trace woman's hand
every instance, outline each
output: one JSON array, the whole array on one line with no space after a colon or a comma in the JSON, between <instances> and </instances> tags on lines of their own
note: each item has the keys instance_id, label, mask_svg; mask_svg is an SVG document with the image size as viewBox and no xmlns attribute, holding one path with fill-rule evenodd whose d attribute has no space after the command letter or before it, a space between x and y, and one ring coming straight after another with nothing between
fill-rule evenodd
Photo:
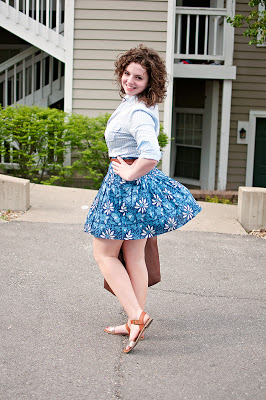
<instances>
[{"instance_id":1,"label":"woman's hand","mask_svg":"<svg viewBox=\"0 0 266 400\"><path fill-rule=\"evenodd\" d=\"M120 176L123 179L127 181L132 181L141 177L145 175L149 172L157 165L157 161L156 160L148 159L144 159L140 158L136 160L130 165L125 162L122 158L118 156L117 159L120 162L113 161L112 164L114 172Z\"/></svg>"},{"instance_id":2,"label":"woman's hand","mask_svg":"<svg viewBox=\"0 0 266 400\"><path fill-rule=\"evenodd\" d=\"M117 158L118 162L114 161L112 163L113 168L114 172L118 175L123 179L127 181L130 181L135 179L131 179L132 172L132 168L134 164L137 161L135 161L130 165L125 162L122 158L118 156Z\"/></svg>"}]
</instances>

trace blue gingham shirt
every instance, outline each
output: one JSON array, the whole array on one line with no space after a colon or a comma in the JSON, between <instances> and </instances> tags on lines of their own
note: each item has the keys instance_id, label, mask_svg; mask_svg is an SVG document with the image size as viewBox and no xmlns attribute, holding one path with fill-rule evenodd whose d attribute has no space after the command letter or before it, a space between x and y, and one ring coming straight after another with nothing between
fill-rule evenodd
<instances>
[{"instance_id":1,"label":"blue gingham shirt","mask_svg":"<svg viewBox=\"0 0 266 400\"><path fill-rule=\"evenodd\" d=\"M108 147L109 157L115 158L115 157L119 156L123 158L138 158L151 159L159 161L161 157L160 147L158 142L159 128L160 130L158 105L151 107L147 107L143 102L139 102L136 96L126 96L120 105L112 115L108 121L105 133L105 139Z\"/></svg>"}]
</instances>

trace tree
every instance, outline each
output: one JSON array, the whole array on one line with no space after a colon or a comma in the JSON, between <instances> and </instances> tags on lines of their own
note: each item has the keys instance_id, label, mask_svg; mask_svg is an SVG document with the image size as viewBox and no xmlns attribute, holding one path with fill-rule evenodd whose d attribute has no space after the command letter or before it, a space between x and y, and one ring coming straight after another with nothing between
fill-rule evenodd
<instances>
[{"instance_id":1,"label":"tree","mask_svg":"<svg viewBox=\"0 0 266 400\"><path fill-rule=\"evenodd\" d=\"M264 43L266 40L266 12L265 10L266 0L252 0L247 4L253 8L248 15L244 15L240 14L237 15L233 18L228 17L226 21L234 27L241 27L243 26L248 28L244 31L244 35L250 38L249 44L255 44L255 45Z\"/></svg>"}]
</instances>

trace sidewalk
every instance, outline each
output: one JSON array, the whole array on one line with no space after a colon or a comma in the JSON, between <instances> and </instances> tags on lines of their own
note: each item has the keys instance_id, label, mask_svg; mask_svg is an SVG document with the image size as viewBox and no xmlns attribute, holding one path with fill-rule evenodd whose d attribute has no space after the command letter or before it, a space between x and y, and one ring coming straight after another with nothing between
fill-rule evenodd
<instances>
[{"instance_id":1,"label":"sidewalk","mask_svg":"<svg viewBox=\"0 0 266 400\"><path fill-rule=\"evenodd\" d=\"M1 325L0 378L0 399L9 400L103 400L107 398L119 400L137 400L141 398L155 400L266 400L265 383L265 267L266 241L246 234L236 219L236 206L202 203L203 211L182 229L159 236L162 282L149 289L146 310L154 319L144 338L128 356L122 353L127 338L105 334L104 326L124 323L126 317L116 298L103 289L103 281L92 255L92 237L83 232L83 223L95 193L88 190L32 185L31 209L15 220L0 224L1 267L0 314Z\"/></svg>"},{"instance_id":2,"label":"sidewalk","mask_svg":"<svg viewBox=\"0 0 266 400\"><path fill-rule=\"evenodd\" d=\"M88 210L97 192L96 190L91 190L50 186L31 184L31 208L18 219L22 221L73 224L84 224ZM181 228L181 230L237 234L245 235L246 232L237 220L237 206L202 202L199 202L202 208L202 212L193 220L188 224Z\"/></svg>"}]
</instances>

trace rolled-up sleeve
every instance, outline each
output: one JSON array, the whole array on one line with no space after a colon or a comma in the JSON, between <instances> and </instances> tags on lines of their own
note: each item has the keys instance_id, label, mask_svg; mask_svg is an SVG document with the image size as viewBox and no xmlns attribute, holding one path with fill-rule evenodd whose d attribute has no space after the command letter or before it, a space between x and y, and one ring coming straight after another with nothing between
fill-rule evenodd
<instances>
[{"instance_id":1,"label":"rolled-up sleeve","mask_svg":"<svg viewBox=\"0 0 266 400\"><path fill-rule=\"evenodd\" d=\"M160 148L157 137L158 127L159 122L154 118L146 111L141 109L142 110L136 110L132 113L131 117L130 126L130 133L134 138L137 144L137 149L140 153L140 158L149 159L153 159L157 161L161 160L161 153Z\"/></svg>"}]
</instances>

